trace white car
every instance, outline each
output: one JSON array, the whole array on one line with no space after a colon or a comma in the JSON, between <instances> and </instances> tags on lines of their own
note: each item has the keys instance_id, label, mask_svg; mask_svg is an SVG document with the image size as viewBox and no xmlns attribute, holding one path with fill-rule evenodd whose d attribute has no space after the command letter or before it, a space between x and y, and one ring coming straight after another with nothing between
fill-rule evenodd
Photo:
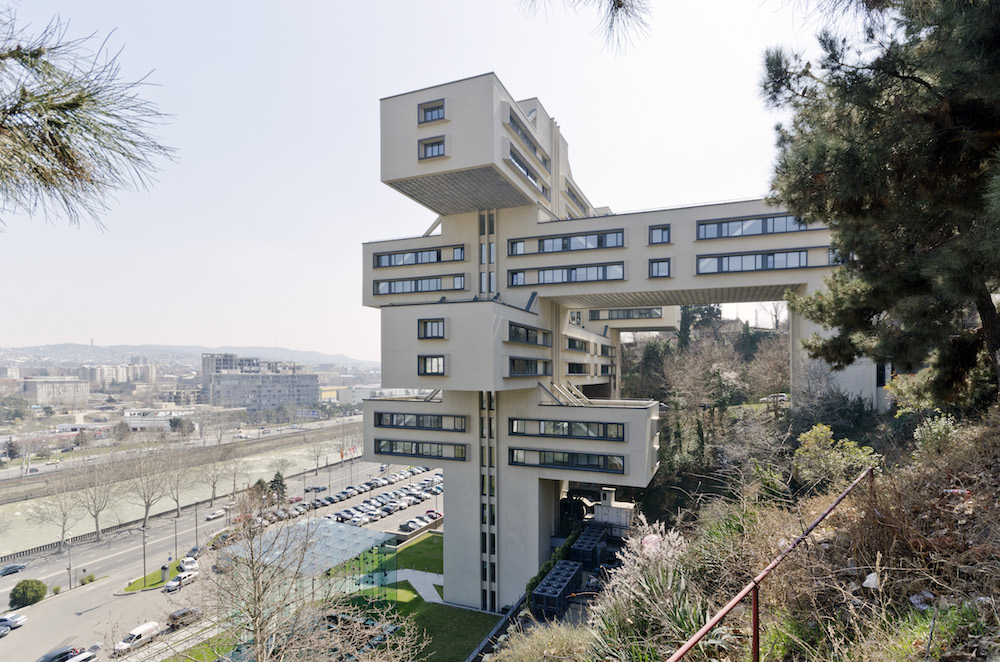
<instances>
[{"instance_id":1,"label":"white car","mask_svg":"<svg viewBox=\"0 0 1000 662\"><path fill-rule=\"evenodd\" d=\"M27 620L27 616L13 612L0 616L0 626L5 626L14 629L23 625Z\"/></svg>"},{"instance_id":2,"label":"white car","mask_svg":"<svg viewBox=\"0 0 1000 662\"><path fill-rule=\"evenodd\" d=\"M165 589L166 592L171 592L179 590L182 586L190 583L197 579L199 573L196 571L191 571L187 572L181 572L166 584Z\"/></svg>"},{"instance_id":3,"label":"white car","mask_svg":"<svg viewBox=\"0 0 1000 662\"><path fill-rule=\"evenodd\" d=\"M213 512L207 515L205 519L211 521L209 520L214 520L225 516L226 511L221 509Z\"/></svg>"},{"instance_id":4,"label":"white car","mask_svg":"<svg viewBox=\"0 0 1000 662\"><path fill-rule=\"evenodd\" d=\"M179 567L182 572L187 572L197 570L199 569L197 559L190 557L185 557L179 562Z\"/></svg>"}]
</instances>

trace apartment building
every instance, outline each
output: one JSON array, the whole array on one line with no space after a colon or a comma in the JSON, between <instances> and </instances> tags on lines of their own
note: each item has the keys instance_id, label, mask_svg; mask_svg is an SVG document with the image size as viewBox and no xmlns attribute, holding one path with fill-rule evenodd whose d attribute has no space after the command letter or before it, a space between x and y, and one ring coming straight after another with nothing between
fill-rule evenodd
<instances>
[{"instance_id":1,"label":"apartment building","mask_svg":"<svg viewBox=\"0 0 1000 662\"><path fill-rule=\"evenodd\" d=\"M318 375L310 372L298 364L290 362L266 361L251 357L228 354L202 354L202 402L213 405L234 408L244 408L252 414L260 411L278 409L284 406L302 407L315 405L320 399Z\"/></svg>"},{"instance_id":2,"label":"apartment building","mask_svg":"<svg viewBox=\"0 0 1000 662\"><path fill-rule=\"evenodd\" d=\"M565 139L538 99L516 101L492 73L383 99L381 103L381 180L439 215L422 235L363 245L364 304L381 310L383 387L429 389L428 396L373 399L364 401L365 458L373 461L443 465L446 479L445 600L496 612L514 603L549 552L558 524L560 498L578 487L647 486L656 470L659 444L657 401L619 399L620 332L677 328L679 305L780 300L786 291L807 292L819 289L831 265L830 235L820 222L808 224L759 200L620 214L593 205L573 178ZM877 391L873 365L861 364L837 375L843 389L875 398ZM795 314L789 323L795 341L816 329ZM803 374L807 360L798 350L789 350L794 379Z\"/></svg>"}]
</instances>

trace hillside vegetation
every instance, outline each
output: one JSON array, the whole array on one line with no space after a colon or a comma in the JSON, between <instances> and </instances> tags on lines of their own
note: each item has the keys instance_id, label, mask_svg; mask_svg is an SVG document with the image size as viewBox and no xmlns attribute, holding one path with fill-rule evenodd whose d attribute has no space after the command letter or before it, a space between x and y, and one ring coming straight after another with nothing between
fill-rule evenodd
<instances>
[{"instance_id":1,"label":"hillside vegetation","mask_svg":"<svg viewBox=\"0 0 1000 662\"><path fill-rule=\"evenodd\" d=\"M1000 595L1000 412L994 408L961 418L930 408L908 408L904 414L879 416L818 379L800 400L773 412L748 390L728 401L693 402L669 379L686 353L659 339L661 394L673 413L661 419L661 467L650 488L633 494L646 516L623 552L623 564L592 602L587 624L531 627L511 637L496 662L532 662L537 659L663 661L805 529L870 464L877 469L761 584L762 660L850 660L864 661L1000 659L1000 626L995 596ZM748 598L686 660L750 660L750 607ZM754 359L730 365L734 392L747 383L738 377ZM723 350L703 348L698 353L718 355ZM702 339L707 344L725 344L725 339Z\"/></svg>"}]
</instances>

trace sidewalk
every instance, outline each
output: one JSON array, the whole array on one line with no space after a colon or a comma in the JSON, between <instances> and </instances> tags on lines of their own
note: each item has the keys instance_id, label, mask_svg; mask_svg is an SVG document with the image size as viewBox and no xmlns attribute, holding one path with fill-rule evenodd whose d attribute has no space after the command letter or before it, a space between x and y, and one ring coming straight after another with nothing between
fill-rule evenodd
<instances>
[{"instance_id":1,"label":"sidewalk","mask_svg":"<svg viewBox=\"0 0 1000 662\"><path fill-rule=\"evenodd\" d=\"M443 604L443 600L434 585L444 585L444 576L439 574L409 569L396 570L396 578L397 582L405 581L409 582L425 602Z\"/></svg>"}]
</instances>

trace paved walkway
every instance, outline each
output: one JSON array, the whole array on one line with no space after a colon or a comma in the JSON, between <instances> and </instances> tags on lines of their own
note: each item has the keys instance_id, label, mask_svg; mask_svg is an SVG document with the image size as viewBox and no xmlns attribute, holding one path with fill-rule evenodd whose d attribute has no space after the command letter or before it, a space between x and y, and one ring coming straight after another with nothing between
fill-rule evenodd
<instances>
[{"instance_id":1,"label":"paved walkway","mask_svg":"<svg viewBox=\"0 0 1000 662\"><path fill-rule=\"evenodd\" d=\"M396 578L397 582L406 581L410 583L424 601L430 603L443 603L443 600L434 585L444 585L444 576L439 574L409 569L400 569L396 571Z\"/></svg>"}]
</instances>

